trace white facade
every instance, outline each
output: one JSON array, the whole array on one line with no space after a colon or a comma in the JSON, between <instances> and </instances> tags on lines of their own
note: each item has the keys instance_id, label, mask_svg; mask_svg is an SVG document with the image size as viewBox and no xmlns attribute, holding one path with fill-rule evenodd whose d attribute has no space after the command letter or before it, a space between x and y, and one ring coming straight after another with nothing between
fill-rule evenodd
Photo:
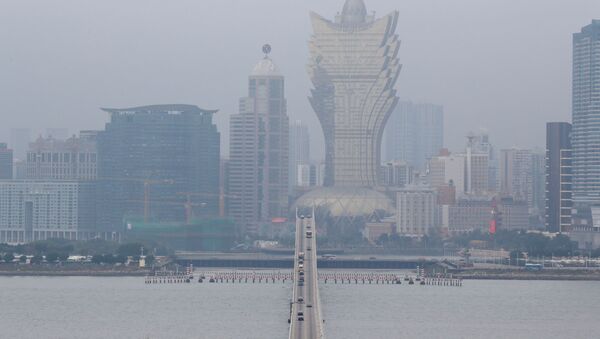
<instances>
[{"instance_id":1,"label":"white facade","mask_svg":"<svg viewBox=\"0 0 600 339\"><path fill-rule=\"evenodd\" d=\"M65 140L57 139L53 137L43 138L39 138L34 142L30 144L26 159L26 178L34 180L95 180L97 177L97 151L95 133L89 132L82 132L81 138L73 137Z\"/></svg>"},{"instance_id":2,"label":"white facade","mask_svg":"<svg viewBox=\"0 0 600 339\"><path fill-rule=\"evenodd\" d=\"M308 126L299 120L297 120L290 124L289 133L289 167L290 193L295 185L302 186L298 184L298 180L300 173L298 173L298 167L302 164L308 164L310 160L310 144Z\"/></svg>"},{"instance_id":3,"label":"white facade","mask_svg":"<svg viewBox=\"0 0 600 339\"><path fill-rule=\"evenodd\" d=\"M466 160L464 155L456 154L440 156L431 158L428 166L427 181L431 187L435 187L446 186L451 180L456 188L456 194L465 194L465 170Z\"/></svg>"},{"instance_id":4,"label":"white facade","mask_svg":"<svg viewBox=\"0 0 600 339\"><path fill-rule=\"evenodd\" d=\"M51 238L62 238L74 240L82 237L77 233L84 229L90 230L94 228L94 203L91 199L93 187L91 183L82 183L74 181L55 181L51 182L31 181L15 181L0 181L0 243L6 243L15 244L38 240L43 240Z\"/></svg>"},{"instance_id":5,"label":"white facade","mask_svg":"<svg viewBox=\"0 0 600 339\"><path fill-rule=\"evenodd\" d=\"M323 186L323 179L325 168L324 164L299 164L296 169L297 173L296 182L296 186L303 187L319 186Z\"/></svg>"},{"instance_id":6,"label":"white facade","mask_svg":"<svg viewBox=\"0 0 600 339\"><path fill-rule=\"evenodd\" d=\"M488 178L490 170L489 169L489 155L486 153L479 153L475 152L469 147L464 155L466 163L465 166L465 192L469 194L482 194L488 192L489 186L489 182Z\"/></svg>"},{"instance_id":7,"label":"white facade","mask_svg":"<svg viewBox=\"0 0 600 339\"><path fill-rule=\"evenodd\" d=\"M429 231L438 227L437 215L438 211L436 201L436 192L428 188L416 186L412 186L401 190L396 193L397 207L397 232L401 234L410 235L427 235Z\"/></svg>"}]
</instances>

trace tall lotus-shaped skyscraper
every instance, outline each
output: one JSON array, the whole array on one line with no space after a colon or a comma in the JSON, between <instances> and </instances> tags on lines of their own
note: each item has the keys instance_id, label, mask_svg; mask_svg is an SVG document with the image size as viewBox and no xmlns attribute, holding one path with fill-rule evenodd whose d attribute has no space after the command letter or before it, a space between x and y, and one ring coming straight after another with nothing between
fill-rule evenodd
<instances>
[{"instance_id":1,"label":"tall lotus-shaped skyscraper","mask_svg":"<svg viewBox=\"0 0 600 339\"><path fill-rule=\"evenodd\" d=\"M324 134L326 146L326 163L325 186L334 186L373 187L377 185L377 175L380 162L380 150L382 136L385 124L398 99L394 88L401 66L397 57L400 43L395 33L398 17L397 10L376 20L374 15L367 15L366 7L362 0L346 0L342 12L337 15L334 22L328 20L313 12L311 17L314 33L309 43L310 55L309 72L314 88L309 99L320 121Z\"/></svg>"}]
</instances>

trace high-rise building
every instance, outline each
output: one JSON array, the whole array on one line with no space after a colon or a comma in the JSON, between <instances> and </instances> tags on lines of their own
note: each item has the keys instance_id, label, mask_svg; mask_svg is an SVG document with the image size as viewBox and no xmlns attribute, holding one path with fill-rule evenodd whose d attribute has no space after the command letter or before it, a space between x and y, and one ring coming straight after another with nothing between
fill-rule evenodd
<instances>
[{"instance_id":1,"label":"high-rise building","mask_svg":"<svg viewBox=\"0 0 600 339\"><path fill-rule=\"evenodd\" d=\"M469 142L464 156L465 160L465 192L468 194L482 194L488 191L489 179L488 181L489 171L489 153L478 151L474 149L472 140L469 136Z\"/></svg>"},{"instance_id":2,"label":"high-rise building","mask_svg":"<svg viewBox=\"0 0 600 339\"><path fill-rule=\"evenodd\" d=\"M570 136L571 132L571 124L564 122L551 122L546 124L546 170L545 181L546 201L545 216L546 230L550 232L558 232L569 231L571 224L571 211L573 207L572 194L572 152Z\"/></svg>"},{"instance_id":3,"label":"high-rise building","mask_svg":"<svg viewBox=\"0 0 600 339\"><path fill-rule=\"evenodd\" d=\"M532 155L532 197L530 213L533 216L537 217L539 222L538 227L543 228L544 227L545 207L545 184L546 162L546 156L545 152L539 149L534 149Z\"/></svg>"},{"instance_id":4,"label":"high-rise building","mask_svg":"<svg viewBox=\"0 0 600 339\"><path fill-rule=\"evenodd\" d=\"M437 213L436 192L426 186L414 185L410 185L396 192L397 209L397 232L401 234L410 235L427 235L432 230L438 227Z\"/></svg>"},{"instance_id":5,"label":"high-rise building","mask_svg":"<svg viewBox=\"0 0 600 339\"><path fill-rule=\"evenodd\" d=\"M534 207L534 193L533 154L531 150L527 149L521 149L514 148L510 149L505 149L501 150L500 163L500 193L504 196L508 196L513 198L517 201L523 201L527 203L530 209Z\"/></svg>"},{"instance_id":6,"label":"high-rise building","mask_svg":"<svg viewBox=\"0 0 600 339\"><path fill-rule=\"evenodd\" d=\"M56 139L52 137L44 138L40 137L35 141L30 144L26 159L26 178L37 180L95 180L97 177L97 149L96 144L95 131L84 131L79 138L74 136L66 140Z\"/></svg>"},{"instance_id":7,"label":"high-rise building","mask_svg":"<svg viewBox=\"0 0 600 339\"><path fill-rule=\"evenodd\" d=\"M110 120L103 131L99 132L97 137L98 163L99 206L98 221L101 226L108 229L120 229L130 220L173 222L189 221L189 218L218 214L219 205L220 136L212 119L217 110L205 110L193 105L154 105L149 106L120 109L102 109L110 114Z\"/></svg>"},{"instance_id":8,"label":"high-rise building","mask_svg":"<svg viewBox=\"0 0 600 339\"><path fill-rule=\"evenodd\" d=\"M488 182L486 192L496 192L498 188L498 161L496 151L490 141L489 134L484 130L477 133L472 133L468 135L468 147L470 146L473 153L480 153L487 154L488 172L487 176Z\"/></svg>"},{"instance_id":9,"label":"high-rise building","mask_svg":"<svg viewBox=\"0 0 600 339\"><path fill-rule=\"evenodd\" d=\"M298 120L297 120L290 124L289 135L289 187L291 191L297 184L298 172L298 166L304 164L308 164L310 160L310 142L308 129L307 125Z\"/></svg>"},{"instance_id":10,"label":"high-rise building","mask_svg":"<svg viewBox=\"0 0 600 339\"><path fill-rule=\"evenodd\" d=\"M10 141L9 146L13 149L14 155L13 153L14 158L20 160L24 160L31 140L31 133L30 129L26 128L15 128L10 130Z\"/></svg>"},{"instance_id":11,"label":"high-rise building","mask_svg":"<svg viewBox=\"0 0 600 339\"><path fill-rule=\"evenodd\" d=\"M286 100L284 94L284 78L268 55L271 46L265 45L262 50L267 54L254 68L249 78L248 97L240 99L240 114L232 115L230 121L230 138L229 187L231 195L229 207L229 213L246 234L258 234L262 225L270 224L273 219L287 217L288 210L289 120L286 111Z\"/></svg>"},{"instance_id":12,"label":"high-rise building","mask_svg":"<svg viewBox=\"0 0 600 339\"><path fill-rule=\"evenodd\" d=\"M443 150L440 155L429 159L426 180L433 188L446 186L451 182L456 189L456 193L460 195L466 193L465 188L465 174L466 160L464 154L450 154L447 150Z\"/></svg>"},{"instance_id":13,"label":"high-rise building","mask_svg":"<svg viewBox=\"0 0 600 339\"><path fill-rule=\"evenodd\" d=\"M397 101L394 85L399 74L401 66L397 57L400 43L395 32L399 13L395 11L379 19L367 14L367 10L362 0L346 0L341 12L332 22L311 11L311 19L314 32L309 43L310 58L308 69L314 88L311 92L310 102L320 121L325 140L326 165L325 186L338 186L375 187L378 183L378 176L381 154L380 150L384 126Z\"/></svg>"},{"instance_id":14,"label":"high-rise building","mask_svg":"<svg viewBox=\"0 0 600 339\"><path fill-rule=\"evenodd\" d=\"M573 34L572 105L572 127L571 140L573 152L573 195L575 202L587 203L600 203L600 153L600 20L593 20L592 23L582 28L580 32Z\"/></svg>"},{"instance_id":15,"label":"high-rise building","mask_svg":"<svg viewBox=\"0 0 600 339\"><path fill-rule=\"evenodd\" d=\"M403 187L412 183L413 179L413 168L407 162L403 161L391 161L381 166L381 172L380 176L382 183L384 187Z\"/></svg>"},{"instance_id":16,"label":"high-rise building","mask_svg":"<svg viewBox=\"0 0 600 339\"><path fill-rule=\"evenodd\" d=\"M443 106L425 103L415 103L408 101L402 101L397 104L388 121L385 130L385 141L384 145L386 161L391 161L398 160L405 161L418 170L424 170L428 159L438 154L443 147Z\"/></svg>"},{"instance_id":17,"label":"high-rise building","mask_svg":"<svg viewBox=\"0 0 600 339\"><path fill-rule=\"evenodd\" d=\"M296 186L301 187L307 187L322 186L323 182L324 164L300 164L297 168L297 177Z\"/></svg>"},{"instance_id":18,"label":"high-rise building","mask_svg":"<svg viewBox=\"0 0 600 339\"><path fill-rule=\"evenodd\" d=\"M0 179L13 179L13 150L8 148L7 143L0 143Z\"/></svg>"},{"instance_id":19,"label":"high-rise building","mask_svg":"<svg viewBox=\"0 0 600 339\"><path fill-rule=\"evenodd\" d=\"M32 241L59 238L73 240L85 240L99 237L105 239L114 239L112 232L99 232L96 228L94 192L96 186L91 182L63 181L32 181L10 180L0 182L0 234L0 243L20 244Z\"/></svg>"}]
</instances>

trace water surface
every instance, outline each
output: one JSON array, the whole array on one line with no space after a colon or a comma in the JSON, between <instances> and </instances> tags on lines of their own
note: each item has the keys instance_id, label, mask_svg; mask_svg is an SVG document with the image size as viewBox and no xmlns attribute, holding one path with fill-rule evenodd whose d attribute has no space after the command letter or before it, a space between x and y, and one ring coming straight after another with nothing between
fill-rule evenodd
<instances>
[{"instance_id":1,"label":"water surface","mask_svg":"<svg viewBox=\"0 0 600 339\"><path fill-rule=\"evenodd\" d=\"M187 284L145 285L142 278L78 277L0 277L0 338L255 338L259 339L288 338L287 321L291 288L290 283L262 284ZM405 285L348 285L320 284L327 339L407 338L596 338L600 332L598 313L600 309L600 282L555 281L465 281L463 287Z\"/></svg>"}]
</instances>

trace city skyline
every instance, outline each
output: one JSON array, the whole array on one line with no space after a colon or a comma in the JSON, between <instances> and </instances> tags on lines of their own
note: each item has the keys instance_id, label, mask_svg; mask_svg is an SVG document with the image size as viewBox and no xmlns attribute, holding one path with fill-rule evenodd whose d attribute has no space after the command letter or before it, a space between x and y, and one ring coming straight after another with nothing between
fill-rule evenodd
<instances>
[{"instance_id":1,"label":"city skyline","mask_svg":"<svg viewBox=\"0 0 600 339\"><path fill-rule=\"evenodd\" d=\"M0 14L2 31L19 33L5 39L9 53L0 68L6 76L0 82L7 95L6 106L11 115L9 123L0 132L0 139L8 141L9 128L23 127L33 115L40 116L31 127L33 139L48 126L54 127L57 118L65 118L70 131L100 128L107 120L96 112L100 106L130 107L139 104L167 102L190 102L220 109L222 113L215 121L224 138L223 148L227 156L228 116L236 112L237 97L242 93L243 65L253 61L252 51L268 41L275 46L274 57L286 61L282 71L288 79L290 118L306 121L312 134L311 143L315 160L323 158L323 137L307 99L310 86L304 69L307 54L306 35L310 32L309 9L330 17L339 11L339 4L310 1L298 5L265 0L257 4L235 4L244 15L235 15L240 25L276 18L270 25L251 25L251 31L238 36L218 25L201 10L190 4L152 10L147 14L150 19L163 14L166 22L180 18L182 25L169 25L153 28L144 22L140 28L120 27L118 22L105 26L111 19L105 6L97 3L98 16L90 18L87 10L75 5L68 6L67 21L55 26L53 19L45 16L37 23L24 28L12 19L29 10L26 4L13 4ZM370 9L382 14L394 9L399 9L398 32L404 44L400 56L406 66L398 80L398 88L401 100L426 101L443 104L446 110L446 145L451 149L460 149L466 131L487 127L498 148L518 147L544 147L544 127L540 124L511 138L505 136L514 129L505 114L523 117L524 126L536 120L567 121L570 114L570 47L571 34L590 22L600 5L592 1L579 1L577 6L559 6L545 1L517 6L517 2L479 6L460 1L453 6L407 1L399 3L373 0L368 3ZM42 60L35 56L28 44L17 46L20 33L34 44L50 32L59 38L60 51L48 46L49 57ZM121 41L109 42L105 39L117 26L124 39L146 28L137 45L125 54L114 52L124 46ZM165 50L155 50L152 41L164 41L171 38L168 49L178 52L183 60L177 61ZM469 14L463 24L448 21L454 12L469 7ZM518 62L504 50L528 48L529 55ZM530 27L528 18L537 14L540 9L546 14L535 27ZM431 17L429 29L422 30L416 14ZM501 16L495 13L515 16L510 28L500 24ZM232 5L226 1L209 8L217 14ZM134 16L134 9L124 6L119 13L124 17ZM275 25L288 33L284 39L270 29ZM174 90L170 82L184 82L187 88ZM193 41L203 41L201 51L189 44ZM25 104L25 97L36 97L37 104ZM63 54L63 50L81 56L76 60ZM514 74L522 74L524 81L512 82ZM79 25L85 29L82 33L67 30ZM46 8L40 3L40 10L54 11L61 6ZM478 74L484 75L491 81L481 82ZM531 40L536 40L535 48L525 45ZM548 81L541 81L542 75L555 77ZM564 14L564 20L551 20L555 16ZM214 94L225 88L231 89L223 94ZM271 8L268 13L253 8ZM292 31L285 30L287 26L300 27ZM439 54L427 49L433 44ZM452 46L464 46L465 53ZM232 44L217 44L220 39ZM203 53L207 46L212 53ZM219 55L218 62L211 55ZM502 64L502 57L510 58ZM545 74L550 67L553 74ZM43 30L52 25L48 33ZM199 24L196 15L203 19ZM36 71L47 66L44 72ZM452 39L441 39L451 35Z\"/></svg>"},{"instance_id":2,"label":"city skyline","mask_svg":"<svg viewBox=\"0 0 600 339\"><path fill-rule=\"evenodd\" d=\"M586 338L600 330L594 316L600 299L600 144L600 20L599 0L483 0L347 0L165 1L149 0L86 2L69 0L9 2L0 12L0 101L3 105L0 128L0 299L6 310L0 320L0 338L274 338L305 339L430 337L459 338Z\"/></svg>"}]
</instances>

